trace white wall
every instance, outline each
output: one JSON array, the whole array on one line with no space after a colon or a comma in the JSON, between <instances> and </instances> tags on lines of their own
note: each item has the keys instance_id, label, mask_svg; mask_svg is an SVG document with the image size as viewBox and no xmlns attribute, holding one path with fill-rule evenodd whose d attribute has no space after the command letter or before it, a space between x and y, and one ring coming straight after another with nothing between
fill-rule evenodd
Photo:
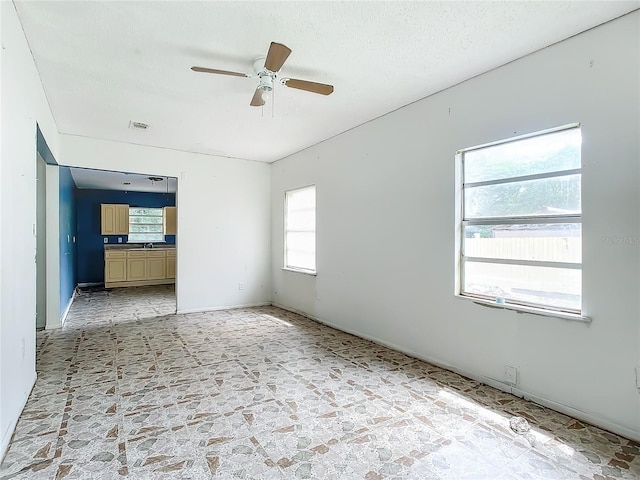
<instances>
[{"instance_id":1,"label":"white wall","mask_svg":"<svg viewBox=\"0 0 640 480\"><path fill-rule=\"evenodd\" d=\"M62 327L63 320L62 315L60 297L60 246L59 237L60 233L59 192L59 168L55 165L46 165L46 172L46 284L46 329L54 329Z\"/></svg>"},{"instance_id":2,"label":"white wall","mask_svg":"<svg viewBox=\"0 0 640 480\"><path fill-rule=\"evenodd\" d=\"M36 229L37 246L36 259L36 326L43 329L46 325L47 309L47 305L46 250L47 246L46 237L46 213L47 207L46 190L46 165L40 154L37 154L36 166L37 186L36 200L37 200L36 213L37 222Z\"/></svg>"},{"instance_id":3,"label":"white wall","mask_svg":"<svg viewBox=\"0 0 640 480\"><path fill-rule=\"evenodd\" d=\"M41 129L51 151L60 164L103 169L174 176L178 177L177 304L180 312L269 303L271 298L270 273L270 165L70 136L59 135L12 2L0 2L2 22L1 76L0 194L0 458L4 455L17 421L35 380L35 324L36 302L35 236L36 208L36 122ZM59 255L57 211L58 207L57 168L47 167L47 216L47 290L49 311L58 303L57 314L47 318L59 319ZM55 322L47 322L48 329L55 327Z\"/></svg>"},{"instance_id":4,"label":"white wall","mask_svg":"<svg viewBox=\"0 0 640 480\"><path fill-rule=\"evenodd\" d=\"M36 243L34 232L36 219L36 123L38 123L54 155L57 150L57 130L12 2L0 1L1 37L0 62L1 66L0 169L0 401L0 457L4 454L17 420L35 380L35 343L36 273L34 260Z\"/></svg>"},{"instance_id":5,"label":"white wall","mask_svg":"<svg viewBox=\"0 0 640 480\"><path fill-rule=\"evenodd\" d=\"M385 343L504 388L504 365L518 367L520 379L517 392L636 439L640 439L640 396L635 384L634 367L640 364L640 245L640 155L639 38L640 12L636 12L442 92L273 164L272 175L272 259L274 303L306 313L344 330ZM591 324L486 308L454 296L455 214L454 152L459 149L573 122L581 122L583 138L583 285L584 313L593 318ZM317 278L283 270L283 191L308 184L317 184ZM609 242L622 237L623 245Z\"/></svg>"},{"instance_id":6,"label":"white wall","mask_svg":"<svg viewBox=\"0 0 640 480\"><path fill-rule=\"evenodd\" d=\"M225 158L66 135L60 135L61 152L59 163L66 165L110 170L173 176L178 178L177 200L177 270L176 287L178 312L198 311L219 308L270 303L270 164Z\"/></svg>"}]
</instances>

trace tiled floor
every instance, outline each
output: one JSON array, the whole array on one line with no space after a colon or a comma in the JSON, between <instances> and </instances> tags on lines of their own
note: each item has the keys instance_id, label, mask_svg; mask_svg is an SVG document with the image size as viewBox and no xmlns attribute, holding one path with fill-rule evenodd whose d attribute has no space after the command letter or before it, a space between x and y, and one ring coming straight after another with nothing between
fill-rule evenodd
<instances>
[{"instance_id":1,"label":"tiled floor","mask_svg":"<svg viewBox=\"0 0 640 480\"><path fill-rule=\"evenodd\" d=\"M295 479L571 479L640 478L640 445L425 363L276 308L268 307L182 315L171 314L175 307L171 287L139 287L80 295L73 305L64 330L38 333L37 381L0 472L1 478L34 479ZM509 422L513 416L525 417L533 429L524 434L513 433Z\"/></svg>"}]
</instances>

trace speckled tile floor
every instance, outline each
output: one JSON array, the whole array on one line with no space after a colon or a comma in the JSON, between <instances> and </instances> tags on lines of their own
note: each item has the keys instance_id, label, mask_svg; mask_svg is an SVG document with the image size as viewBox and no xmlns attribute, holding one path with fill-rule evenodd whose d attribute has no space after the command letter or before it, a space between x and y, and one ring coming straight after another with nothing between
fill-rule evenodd
<instances>
[{"instance_id":1,"label":"speckled tile floor","mask_svg":"<svg viewBox=\"0 0 640 480\"><path fill-rule=\"evenodd\" d=\"M270 306L176 316L172 286L129 288L83 294L75 300L63 330L38 333L37 382L19 422L0 472L1 478L34 479L272 479L573 479L640 478L640 448L638 444L399 353ZM509 429L513 416L526 417L532 429L522 436Z\"/></svg>"}]
</instances>

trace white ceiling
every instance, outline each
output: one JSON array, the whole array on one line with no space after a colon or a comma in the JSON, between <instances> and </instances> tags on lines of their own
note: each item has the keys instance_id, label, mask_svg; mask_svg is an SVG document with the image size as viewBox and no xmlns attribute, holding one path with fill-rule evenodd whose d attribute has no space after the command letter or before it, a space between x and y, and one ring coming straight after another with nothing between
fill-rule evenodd
<instances>
[{"instance_id":1,"label":"white ceiling","mask_svg":"<svg viewBox=\"0 0 640 480\"><path fill-rule=\"evenodd\" d=\"M443 89L640 7L640 1L516 1L316 2L74 1L15 1L16 5L60 133L64 133L265 162L274 161ZM270 41L282 42L293 50L281 75L335 85L335 92L327 97L280 86L275 93L275 109L248 106L257 84L254 79L191 72L193 65L249 73L254 58L266 54ZM131 120L150 124L146 133L127 128Z\"/></svg>"},{"instance_id":2,"label":"white ceiling","mask_svg":"<svg viewBox=\"0 0 640 480\"><path fill-rule=\"evenodd\" d=\"M81 168L71 168L70 170L75 184L78 189L114 190L140 192L167 193L176 193L177 179L174 177L167 177L152 175L144 175L129 173L97 170Z\"/></svg>"}]
</instances>

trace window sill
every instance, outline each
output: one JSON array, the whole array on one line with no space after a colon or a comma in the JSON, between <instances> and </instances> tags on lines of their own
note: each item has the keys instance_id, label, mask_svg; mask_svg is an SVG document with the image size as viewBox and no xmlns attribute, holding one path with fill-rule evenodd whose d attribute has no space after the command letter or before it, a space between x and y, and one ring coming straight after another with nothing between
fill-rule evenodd
<instances>
[{"instance_id":1,"label":"window sill","mask_svg":"<svg viewBox=\"0 0 640 480\"><path fill-rule=\"evenodd\" d=\"M282 270L292 272L299 273L311 276L317 276L317 272L308 270L298 269L287 267L282 267Z\"/></svg>"},{"instance_id":2,"label":"window sill","mask_svg":"<svg viewBox=\"0 0 640 480\"><path fill-rule=\"evenodd\" d=\"M145 245L151 242L126 242L128 246L129 245ZM163 245L168 242L153 242L154 245ZM173 245L172 243L171 245Z\"/></svg>"},{"instance_id":3,"label":"window sill","mask_svg":"<svg viewBox=\"0 0 640 480\"><path fill-rule=\"evenodd\" d=\"M524 313L559 318L567 320L578 321L587 323L591 323L591 318L582 315L565 312L560 312L552 310L507 303L500 304L490 300L457 294L456 297L462 299L472 302L481 306L514 311L517 313Z\"/></svg>"},{"instance_id":4,"label":"window sill","mask_svg":"<svg viewBox=\"0 0 640 480\"><path fill-rule=\"evenodd\" d=\"M163 244L167 243L166 241L162 241L146 242L133 241L131 242L126 242L127 244L132 245L136 244L141 245L145 245L149 243L153 243L154 245L159 244Z\"/></svg>"}]
</instances>

